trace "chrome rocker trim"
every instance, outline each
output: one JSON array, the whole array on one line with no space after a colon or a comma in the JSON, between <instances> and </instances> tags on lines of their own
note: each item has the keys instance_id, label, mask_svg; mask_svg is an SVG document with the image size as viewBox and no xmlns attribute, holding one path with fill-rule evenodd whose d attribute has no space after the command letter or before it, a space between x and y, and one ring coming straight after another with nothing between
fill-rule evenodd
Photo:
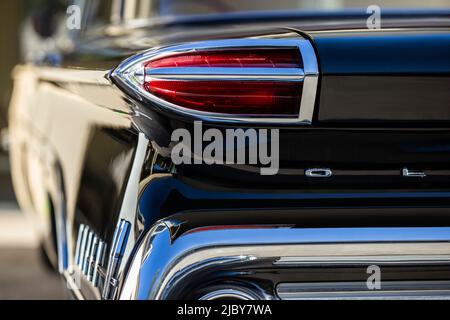
<instances>
[{"instance_id":1,"label":"chrome rocker trim","mask_svg":"<svg viewBox=\"0 0 450 320\"><path fill-rule=\"evenodd\" d=\"M140 99L144 98L163 108L182 115L193 117L200 120L215 122L257 123L264 124L299 124L308 125L312 123L319 75L318 64L314 49L308 39L262 39L252 38L250 39L235 39L206 41L166 47L153 49L127 59L114 70L110 76L119 87L124 87L132 92L138 92ZM258 80L298 81L303 83L301 102L298 117L256 117L238 115L214 113L193 110L168 102L149 93L142 88L144 73L143 62L162 57L201 50L220 50L225 48L241 49L246 48L298 48L303 61L303 68L276 68L272 69L266 68L194 68L159 68L146 72L154 78L175 79L194 79L211 80L215 79L226 80L243 80L247 81Z\"/></svg>"},{"instance_id":2,"label":"chrome rocker trim","mask_svg":"<svg viewBox=\"0 0 450 320\"><path fill-rule=\"evenodd\" d=\"M259 260L270 261L275 265L285 262L302 264L323 262L328 265L337 262L340 266L346 258L350 263L365 261L369 264L374 261L384 261L422 263L438 260L448 263L450 256L450 227L430 228L329 228L303 229L263 226L259 228L253 226L240 229L228 228L211 230L206 228L194 229L175 238L176 228L170 221L162 221L148 231L136 252L119 295L120 299L170 299L177 285L187 280L192 273L216 267L225 268L230 265L252 263ZM265 296L260 299L277 299L278 297Z\"/></svg>"},{"instance_id":3,"label":"chrome rocker trim","mask_svg":"<svg viewBox=\"0 0 450 320\"><path fill-rule=\"evenodd\" d=\"M381 290L368 290L365 282L335 282L313 283L282 283L277 286L277 295L283 300L360 300L364 299L377 300L382 300L386 299L393 300L405 299L412 300L421 299L446 300L450 299L450 281L383 281Z\"/></svg>"}]
</instances>

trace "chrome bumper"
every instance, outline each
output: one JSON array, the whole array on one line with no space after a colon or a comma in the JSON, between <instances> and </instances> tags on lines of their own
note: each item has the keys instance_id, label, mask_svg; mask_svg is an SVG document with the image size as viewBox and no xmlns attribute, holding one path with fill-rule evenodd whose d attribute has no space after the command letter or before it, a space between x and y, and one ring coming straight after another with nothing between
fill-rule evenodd
<instances>
[{"instance_id":1,"label":"chrome bumper","mask_svg":"<svg viewBox=\"0 0 450 320\"><path fill-rule=\"evenodd\" d=\"M376 265L395 265L424 267L450 265L450 228L445 227L403 228L312 228L304 229L285 226L250 225L244 226L220 226L195 228L178 235L179 226L170 219L159 223L148 231L136 252L120 291L120 299L175 299L181 290L195 280L206 281L215 273L227 274L233 277L254 269L256 265L263 263L271 265L273 269L284 268L312 268ZM280 283L271 290L256 287L251 289L254 299L293 299L374 298L385 297L392 298L429 297L441 298L450 296L450 281L417 282L385 282L386 289L372 291L362 290L364 284L358 283ZM385 294L392 291L395 287L395 294Z\"/></svg>"}]
</instances>

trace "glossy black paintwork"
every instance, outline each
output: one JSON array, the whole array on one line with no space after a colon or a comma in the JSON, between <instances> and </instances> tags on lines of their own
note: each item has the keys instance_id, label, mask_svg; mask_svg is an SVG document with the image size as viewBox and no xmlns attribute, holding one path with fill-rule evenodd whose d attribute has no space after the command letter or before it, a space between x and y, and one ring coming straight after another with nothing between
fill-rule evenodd
<instances>
[{"instance_id":1,"label":"glossy black paintwork","mask_svg":"<svg viewBox=\"0 0 450 320\"><path fill-rule=\"evenodd\" d=\"M411 75L415 76L426 75L450 75L450 62L448 58L450 54L450 32L445 28L436 28L428 30L420 29L387 30L382 32L353 30L343 31L334 31L323 33L313 31L309 33L314 40L320 59L321 72L323 76L336 75L387 75L391 76L402 75Z\"/></svg>"},{"instance_id":2,"label":"glossy black paintwork","mask_svg":"<svg viewBox=\"0 0 450 320\"><path fill-rule=\"evenodd\" d=\"M108 243L111 243L115 227L111 222L117 220L120 207L134 155L136 144L136 133L130 130L115 130L107 128L93 128L92 136L87 147L83 171L80 178L80 185L76 204L77 210L76 221L76 225L82 223L89 226L94 232Z\"/></svg>"},{"instance_id":3,"label":"glossy black paintwork","mask_svg":"<svg viewBox=\"0 0 450 320\"><path fill-rule=\"evenodd\" d=\"M384 128L386 123L378 127L374 125L365 127L357 123L353 127L329 127L318 125L311 127L300 127L288 126L280 129L280 172L274 176L261 176L257 166L223 165L219 166L199 165L182 165L177 167L178 174L185 178L218 187L263 190L269 189L288 190L293 189L366 188L382 189L387 187L397 189L412 189L447 188L450 186L445 171L450 169L447 165L450 159L448 143L450 130L444 126L425 127L421 126L409 128L410 124L404 129L402 125ZM147 108L143 105L138 109L147 115L135 117L134 121L148 136L159 153L167 157L171 139L171 132L178 128L185 128L193 133L193 121L168 114L167 118L153 109ZM312 179L305 177L303 170L317 167L333 168L334 176L329 179ZM428 175L423 179L414 179L401 177L401 169L406 166L415 170L422 170ZM204 124L204 129L215 128L222 130L229 128L258 127L256 126ZM148 118L154 119L148 122Z\"/></svg>"},{"instance_id":4,"label":"glossy black paintwork","mask_svg":"<svg viewBox=\"0 0 450 320\"><path fill-rule=\"evenodd\" d=\"M450 101L450 76L445 74L441 75L417 75L349 75L345 76L337 75L323 76L320 100L320 108L318 112L318 121L325 124L340 124L344 123L348 125L363 124L375 126L392 125L407 127L416 126L426 126L430 127L445 126L450 122L450 111L448 107L448 101ZM350 95L345 93L350 91L354 93Z\"/></svg>"},{"instance_id":5,"label":"glossy black paintwork","mask_svg":"<svg viewBox=\"0 0 450 320\"><path fill-rule=\"evenodd\" d=\"M358 189L352 188L341 190L331 189L313 190L312 188L283 190L275 187L262 190L241 186L233 188L220 188L197 179L195 181L172 175L166 175L153 178L145 184L140 197L139 210L140 231L149 228L159 219L176 216L181 213L187 223L180 223L180 231L205 225L264 224L286 224L307 227L377 227L410 226L449 226L450 222L448 217L449 191L438 190L412 190L412 188L397 190Z\"/></svg>"},{"instance_id":6,"label":"glossy black paintwork","mask_svg":"<svg viewBox=\"0 0 450 320\"><path fill-rule=\"evenodd\" d=\"M311 33L318 51L322 75L320 99L317 120L321 123L346 123L350 125L361 124L413 126L436 126L438 122L448 122L450 118L448 103L450 99L450 65L450 33L443 28L431 31L388 31L380 33L374 32L370 33L356 31L320 33Z\"/></svg>"}]
</instances>

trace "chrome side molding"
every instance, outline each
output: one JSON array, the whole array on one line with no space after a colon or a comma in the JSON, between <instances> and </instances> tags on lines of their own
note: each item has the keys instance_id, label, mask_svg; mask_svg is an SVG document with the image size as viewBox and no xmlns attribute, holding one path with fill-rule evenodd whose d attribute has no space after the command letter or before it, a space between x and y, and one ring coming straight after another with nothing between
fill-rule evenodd
<instances>
[{"instance_id":1,"label":"chrome side molding","mask_svg":"<svg viewBox=\"0 0 450 320\"><path fill-rule=\"evenodd\" d=\"M108 267L104 286L102 296L105 299L111 299L115 294L117 289L118 283L118 270L124 254L130 231L131 225L128 221L121 219L118 223L113 238L112 246L110 251Z\"/></svg>"},{"instance_id":2,"label":"chrome side molding","mask_svg":"<svg viewBox=\"0 0 450 320\"><path fill-rule=\"evenodd\" d=\"M104 265L106 244L104 241L99 241L95 255L94 260L93 271L91 281L94 286L97 287L99 286L99 277L100 273L99 268L103 266Z\"/></svg>"},{"instance_id":3,"label":"chrome side molding","mask_svg":"<svg viewBox=\"0 0 450 320\"><path fill-rule=\"evenodd\" d=\"M344 256L340 257L332 256L297 257L281 257L272 263L276 266L301 267L326 267L349 266L385 265L394 266L399 265L403 266L408 265L419 265L423 266L430 265L450 265L450 252L446 255L407 255L371 256L359 256L355 255L350 257Z\"/></svg>"},{"instance_id":4,"label":"chrome side molding","mask_svg":"<svg viewBox=\"0 0 450 320\"><path fill-rule=\"evenodd\" d=\"M78 231L77 241L76 245L75 256L75 264L79 266L80 267L81 254L79 254L83 251L84 253L84 249L82 248L84 239L86 226L83 224L81 224Z\"/></svg>"},{"instance_id":5,"label":"chrome side molding","mask_svg":"<svg viewBox=\"0 0 450 320\"><path fill-rule=\"evenodd\" d=\"M106 247L106 243L99 238L87 225L80 224L77 239L74 261L76 265L83 275L86 276L87 280L92 283L95 287L99 287L99 275L104 264L105 251Z\"/></svg>"},{"instance_id":6,"label":"chrome side molding","mask_svg":"<svg viewBox=\"0 0 450 320\"><path fill-rule=\"evenodd\" d=\"M87 233L87 236L85 249L85 253L84 253L81 265L81 269L84 274L87 275L88 267L89 254L90 254L94 234L93 232L89 230Z\"/></svg>"}]
</instances>

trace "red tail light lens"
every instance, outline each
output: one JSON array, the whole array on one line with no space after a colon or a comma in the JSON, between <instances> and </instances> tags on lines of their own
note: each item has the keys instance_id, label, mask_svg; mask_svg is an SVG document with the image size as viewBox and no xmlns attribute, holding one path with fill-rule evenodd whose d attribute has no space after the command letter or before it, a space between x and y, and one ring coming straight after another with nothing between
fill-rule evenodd
<instances>
[{"instance_id":1,"label":"red tail light lens","mask_svg":"<svg viewBox=\"0 0 450 320\"><path fill-rule=\"evenodd\" d=\"M298 49L287 48L279 49L247 49L238 50L197 51L157 58L144 63L145 72L144 89L153 95L168 102L182 107L199 111L214 113L259 116L270 116L274 115L285 116L298 114L301 95L301 82L297 81L269 80L261 80L265 77L256 75L252 80L244 77L250 68L258 68L259 72L264 73L264 69L271 70L276 69L287 70L287 68L298 69L302 68L302 60ZM166 67L178 76L170 78L170 76L158 77L158 70L162 70ZM216 72L220 73L220 68L235 68L237 74L227 74L227 76L217 76ZM189 78L189 74L183 74L183 70L187 73L192 72L193 68L202 69L195 79ZM211 75L202 77L202 73ZM239 79L241 74L245 80Z\"/></svg>"},{"instance_id":2,"label":"red tail light lens","mask_svg":"<svg viewBox=\"0 0 450 320\"><path fill-rule=\"evenodd\" d=\"M110 77L117 86L130 96L151 108L159 110L169 110L180 115L211 121L228 121L248 123L280 123L311 124L313 116L319 74L317 60L314 49L309 40L291 35L285 38L274 38L270 37L209 40L150 49L127 59L111 72Z\"/></svg>"},{"instance_id":3,"label":"red tail light lens","mask_svg":"<svg viewBox=\"0 0 450 320\"><path fill-rule=\"evenodd\" d=\"M270 49L264 49L254 50L245 49L241 50L216 51L198 52L193 52L160 58L149 62L145 64L146 68L203 67L225 67L244 68L248 67L259 68L302 68L302 63L300 54L298 49L281 49L276 50Z\"/></svg>"},{"instance_id":4,"label":"red tail light lens","mask_svg":"<svg viewBox=\"0 0 450 320\"><path fill-rule=\"evenodd\" d=\"M269 81L197 81L167 80L151 80L145 82L144 86L145 90L157 97L174 104L199 111L218 113L243 114L255 116L282 115L292 115L297 113L300 105L301 93L301 84L297 82Z\"/></svg>"}]
</instances>

